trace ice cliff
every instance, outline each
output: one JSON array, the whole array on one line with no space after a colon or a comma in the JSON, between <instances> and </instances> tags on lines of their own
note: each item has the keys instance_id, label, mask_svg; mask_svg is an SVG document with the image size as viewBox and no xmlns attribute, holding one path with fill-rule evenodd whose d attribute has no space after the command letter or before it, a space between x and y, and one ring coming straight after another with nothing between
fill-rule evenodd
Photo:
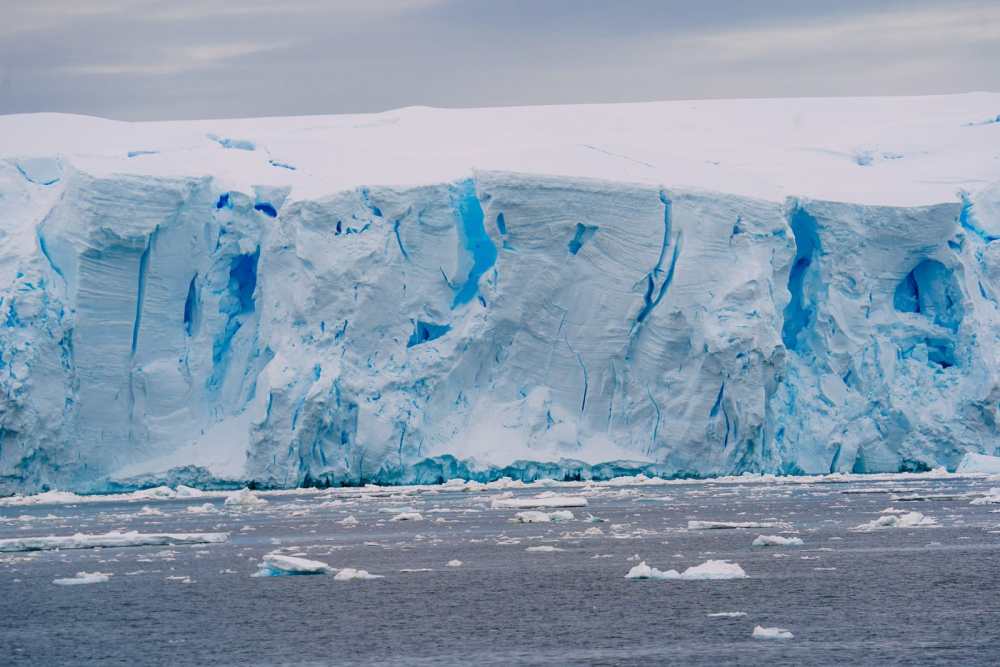
<instances>
[{"instance_id":1,"label":"ice cliff","mask_svg":"<svg viewBox=\"0 0 1000 667\"><path fill-rule=\"evenodd\" d=\"M455 477L601 477L631 472L658 474L884 472L956 465L965 452L999 454L1000 322L1000 95L979 94L933 98L733 101L466 111L410 109L380 115L132 124L50 114L0 118L0 493L57 488L94 491L157 483L218 484L249 481L261 486L433 481Z\"/></svg>"}]
</instances>

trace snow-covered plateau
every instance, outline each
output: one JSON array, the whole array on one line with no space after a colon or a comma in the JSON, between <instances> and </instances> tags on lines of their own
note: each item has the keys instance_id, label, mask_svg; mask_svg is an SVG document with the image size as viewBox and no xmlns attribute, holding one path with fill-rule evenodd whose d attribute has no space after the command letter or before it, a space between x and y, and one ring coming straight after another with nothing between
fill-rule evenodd
<instances>
[{"instance_id":1,"label":"snow-covered plateau","mask_svg":"<svg viewBox=\"0 0 1000 667\"><path fill-rule=\"evenodd\" d=\"M997 456L1000 388L1000 93L932 97L713 101L458 110L411 108L378 114L212 121L127 123L58 114L0 116L0 494L61 490L102 492L168 485L288 487L311 484L432 483L449 479L588 479L640 473L652 476L861 473L955 469L966 454Z\"/></svg>"}]
</instances>

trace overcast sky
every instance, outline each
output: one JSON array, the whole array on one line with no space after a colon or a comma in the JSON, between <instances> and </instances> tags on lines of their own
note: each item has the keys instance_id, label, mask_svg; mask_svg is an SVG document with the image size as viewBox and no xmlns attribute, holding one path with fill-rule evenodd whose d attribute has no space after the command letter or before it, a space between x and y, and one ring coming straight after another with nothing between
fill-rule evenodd
<instances>
[{"instance_id":1,"label":"overcast sky","mask_svg":"<svg viewBox=\"0 0 1000 667\"><path fill-rule=\"evenodd\" d=\"M0 112L64 111L124 119L178 119L375 111L411 105L480 106L726 97L928 94L1000 89L1000 2L993 0L549 0L0 0Z\"/></svg>"}]
</instances>

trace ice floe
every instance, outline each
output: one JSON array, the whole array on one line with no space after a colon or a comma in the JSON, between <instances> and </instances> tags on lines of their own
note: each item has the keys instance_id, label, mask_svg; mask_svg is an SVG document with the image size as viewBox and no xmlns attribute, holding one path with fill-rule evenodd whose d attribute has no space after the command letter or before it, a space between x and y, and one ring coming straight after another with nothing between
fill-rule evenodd
<instances>
[{"instance_id":1,"label":"ice floe","mask_svg":"<svg viewBox=\"0 0 1000 667\"><path fill-rule=\"evenodd\" d=\"M558 510L550 512L536 511L530 510L516 513L512 521L518 523L545 523L570 521L574 519L574 515L569 510Z\"/></svg>"},{"instance_id":2,"label":"ice floe","mask_svg":"<svg viewBox=\"0 0 1000 667\"><path fill-rule=\"evenodd\" d=\"M687 568L683 573L673 570L662 571L648 565L643 561L630 569L624 578L631 579L650 579L673 580L719 580L747 578L746 572L738 564L723 560L709 560L701 564Z\"/></svg>"},{"instance_id":3,"label":"ice floe","mask_svg":"<svg viewBox=\"0 0 1000 667\"><path fill-rule=\"evenodd\" d=\"M66 586L71 585L82 585L108 582L112 575L111 573L91 572L85 572L81 571L76 573L75 577L63 578L58 578L53 580L54 584Z\"/></svg>"},{"instance_id":4,"label":"ice floe","mask_svg":"<svg viewBox=\"0 0 1000 667\"><path fill-rule=\"evenodd\" d=\"M804 544L803 539L796 537L787 537L775 535L760 535L752 541L752 546L758 547L781 546L800 546Z\"/></svg>"},{"instance_id":5,"label":"ice floe","mask_svg":"<svg viewBox=\"0 0 1000 667\"><path fill-rule=\"evenodd\" d=\"M40 551L44 550L124 547L222 543L228 539L228 533L140 533L136 531L114 532L103 534L86 534L78 533L68 536L49 536L0 539L0 552Z\"/></svg>"},{"instance_id":6,"label":"ice floe","mask_svg":"<svg viewBox=\"0 0 1000 667\"><path fill-rule=\"evenodd\" d=\"M790 639L794 638L793 633L786 629L778 627L765 627L758 625L754 628L752 635L753 638L762 639Z\"/></svg>"},{"instance_id":7,"label":"ice floe","mask_svg":"<svg viewBox=\"0 0 1000 667\"><path fill-rule=\"evenodd\" d=\"M919 512L914 511L901 514L887 514L855 527L855 530L875 530L889 528L902 528L925 527L937 526L937 521L933 518L925 515Z\"/></svg>"}]
</instances>

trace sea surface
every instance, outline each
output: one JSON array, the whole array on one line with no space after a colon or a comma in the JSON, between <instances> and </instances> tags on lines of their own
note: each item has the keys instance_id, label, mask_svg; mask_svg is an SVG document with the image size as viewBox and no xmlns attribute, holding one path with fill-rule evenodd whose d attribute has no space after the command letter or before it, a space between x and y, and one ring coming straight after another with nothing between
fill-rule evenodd
<instances>
[{"instance_id":1,"label":"sea surface","mask_svg":"<svg viewBox=\"0 0 1000 667\"><path fill-rule=\"evenodd\" d=\"M634 664L905 665L945 664L990 665L1000 664L1000 504L971 504L1000 480L904 476L874 481L790 483L551 484L509 489L347 489L260 494L268 503L258 507L227 506L221 493L192 499L135 499L71 504L0 507L0 539L134 530L143 533L226 532L229 540L215 545L157 546L0 553L0 663L7 665L630 665ZM379 579L336 581L333 575L254 577L263 556L274 551L370 572ZM546 492L586 499L586 507L568 507L572 521L520 524L512 520L523 509L493 508L496 499L529 499ZM699 581L627 580L625 574L641 561L661 570L682 570L709 560L737 562L748 574L744 579ZM860 530L855 528L883 517L917 510L937 525ZM81 571L110 573L107 582L69 587L52 583ZM688 529L689 520L773 524L762 528ZM803 546L753 547L757 535L800 537ZM755 626L787 628L792 639L757 639L751 635ZM418 512L419 520L393 521L402 512ZM743 612L746 616L710 617L721 612ZM527 551L536 546L555 546L555 551Z\"/></svg>"}]
</instances>

